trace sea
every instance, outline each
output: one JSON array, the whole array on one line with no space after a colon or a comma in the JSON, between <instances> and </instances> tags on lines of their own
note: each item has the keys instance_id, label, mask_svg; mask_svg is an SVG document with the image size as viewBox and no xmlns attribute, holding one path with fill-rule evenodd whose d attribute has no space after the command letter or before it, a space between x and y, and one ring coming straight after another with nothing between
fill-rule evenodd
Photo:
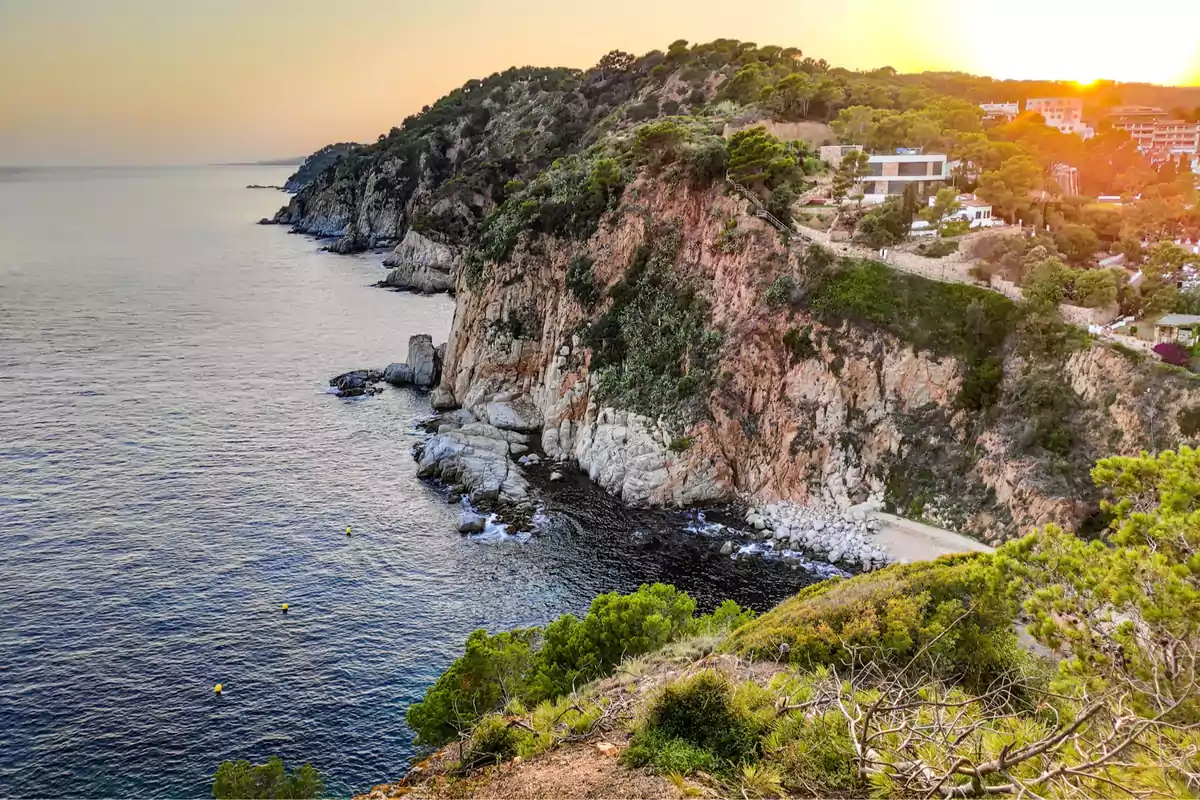
<instances>
[{"instance_id":1,"label":"sea","mask_svg":"<svg viewBox=\"0 0 1200 800\"><path fill-rule=\"evenodd\" d=\"M287 202L283 192L247 186L283 184L287 167L201 167L168 169L0 169L0 797L206 798L222 760L309 762L323 774L329 796L343 797L401 777L417 753L404 713L457 655L469 631L541 624L565 612L584 613L594 595L656 581L674 583L708 609L727 597L762 611L818 577L816 569L776 560L721 555L720 512L627 510L577 475L547 493L543 528L530 537L494 528L470 538L455 532L459 511L443 487L418 479L411 449L430 410L426 393L393 387L372 398L341 399L329 393L328 379L346 370L404 360L410 334L447 338L454 313L453 298L389 292L372 286L384 276L379 253L343 257L322 251L322 242L255 222Z\"/></svg>"}]
</instances>

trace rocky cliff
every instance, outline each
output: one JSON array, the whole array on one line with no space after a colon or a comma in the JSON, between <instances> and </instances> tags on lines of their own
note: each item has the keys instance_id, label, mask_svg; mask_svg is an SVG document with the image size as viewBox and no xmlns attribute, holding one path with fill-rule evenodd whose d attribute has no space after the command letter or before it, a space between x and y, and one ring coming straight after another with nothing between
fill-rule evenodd
<instances>
[{"instance_id":1,"label":"rocky cliff","mask_svg":"<svg viewBox=\"0 0 1200 800\"><path fill-rule=\"evenodd\" d=\"M758 501L823 499L844 506L869 499L997 541L1049 520L1081 525L1099 510L1086 473L1097 456L1171 446L1196 435L1200 392L1191 377L1088 340L1063 326L1025 318L1007 299L981 289L940 284L865 263L838 263L826 252L786 243L719 182L701 184L642 173L588 237L553 237L525 231L510 255L459 277L456 314L441 389L484 420L495 400L524 402L548 457L572 460L604 488L635 504L685 504L745 497Z\"/></svg>"},{"instance_id":2,"label":"rocky cliff","mask_svg":"<svg viewBox=\"0 0 1200 800\"><path fill-rule=\"evenodd\" d=\"M661 53L610 68L589 70L518 68L465 84L379 139L378 143L349 150L321 172L276 214L275 221L304 233L338 239L330 248L339 253L400 244L411 230L451 251L451 263L472 242L479 222L521 182L537 174L556 159L592 142L601 122L637 93L639 83L662 58ZM392 255L393 266L405 267L405 251ZM430 285L418 278L416 288Z\"/></svg>"}]
</instances>

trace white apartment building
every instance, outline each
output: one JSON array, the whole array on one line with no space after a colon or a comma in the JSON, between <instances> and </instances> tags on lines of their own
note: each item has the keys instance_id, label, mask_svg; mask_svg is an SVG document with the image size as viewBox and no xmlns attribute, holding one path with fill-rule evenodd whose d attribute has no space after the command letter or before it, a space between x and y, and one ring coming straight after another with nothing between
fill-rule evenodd
<instances>
[{"instance_id":1,"label":"white apartment building","mask_svg":"<svg viewBox=\"0 0 1200 800\"><path fill-rule=\"evenodd\" d=\"M901 195L907 186L916 185L918 193L923 195L936 191L949 179L948 160L946 154L891 154L870 156L868 163L870 173L859 180L863 190L863 203L876 204L884 202L888 197Z\"/></svg>"},{"instance_id":2,"label":"white apartment building","mask_svg":"<svg viewBox=\"0 0 1200 800\"><path fill-rule=\"evenodd\" d=\"M1114 128L1128 132L1142 153L1152 153L1157 161L1181 155L1200 155L1200 124L1170 118L1162 108L1143 106L1123 106L1110 109L1109 116Z\"/></svg>"},{"instance_id":3,"label":"white apartment building","mask_svg":"<svg viewBox=\"0 0 1200 800\"><path fill-rule=\"evenodd\" d=\"M1079 98L1031 98L1026 101L1026 111L1040 114L1045 120L1047 125L1055 128L1064 133L1074 133L1086 139L1094 135L1094 130L1089 126L1083 123L1083 100Z\"/></svg>"}]
</instances>

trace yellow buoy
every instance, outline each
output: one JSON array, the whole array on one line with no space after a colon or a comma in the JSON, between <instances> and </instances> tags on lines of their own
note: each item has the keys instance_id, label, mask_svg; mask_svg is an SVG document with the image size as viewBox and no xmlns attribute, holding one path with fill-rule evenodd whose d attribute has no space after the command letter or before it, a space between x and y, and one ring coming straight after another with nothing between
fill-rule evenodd
<instances>
[{"instance_id":1,"label":"yellow buoy","mask_svg":"<svg viewBox=\"0 0 1200 800\"><path fill-rule=\"evenodd\" d=\"M283 603L282 606L282 610L285 614L288 611L289 607L288 603Z\"/></svg>"},{"instance_id":2,"label":"yellow buoy","mask_svg":"<svg viewBox=\"0 0 1200 800\"><path fill-rule=\"evenodd\" d=\"M214 692L217 694L222 694L223 684L219 683L217 684L216 684L214 688Z\"/></svg>"},{"instance_id":3,"label":"yellow buoy","mask_svg":"<svg viewBox=\"0 0 1200 800\"><path fill-rule=\"evenodd\" d=\"M348 526L345 531L348 536L352 535L351 527Z\"/></svg>"}]
</instances>

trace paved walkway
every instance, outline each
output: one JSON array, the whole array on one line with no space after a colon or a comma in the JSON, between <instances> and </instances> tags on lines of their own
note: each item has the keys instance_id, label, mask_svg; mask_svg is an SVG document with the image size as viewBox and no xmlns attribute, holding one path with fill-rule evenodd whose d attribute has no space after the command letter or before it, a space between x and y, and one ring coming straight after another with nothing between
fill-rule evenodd
<instances>
[{"instance_id":1,"label":"paved walkway","mask_svg":"<svg viewBox=\"0 0 1200 800\"><path fill-rule=\"evenodd\" d=\"M904 563L934 559L940 555L968 552L992 552L993 548L981 542L953 532L885 513L875 513L876 517L881 521L881 529L873 540L897 561Z\"/></svg>"}]
</instances>

